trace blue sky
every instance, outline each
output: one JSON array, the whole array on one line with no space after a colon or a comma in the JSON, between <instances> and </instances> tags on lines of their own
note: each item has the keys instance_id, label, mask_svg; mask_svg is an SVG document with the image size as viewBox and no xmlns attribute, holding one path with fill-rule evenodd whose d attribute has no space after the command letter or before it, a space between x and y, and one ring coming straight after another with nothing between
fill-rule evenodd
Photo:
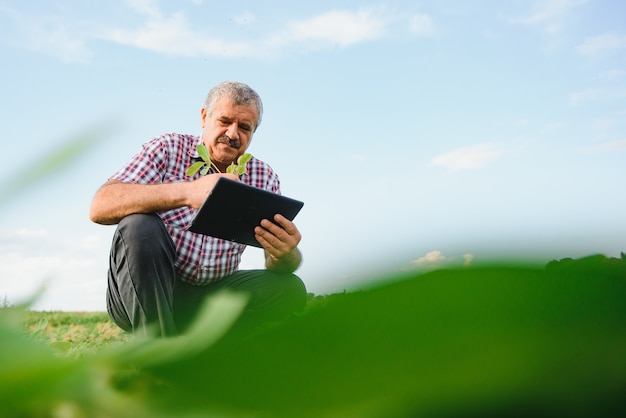
<instances>
[{"instance_id":1,"label":"blue sky","mask_svg":"<svg viewBox=\"0 0 626 418\"><path fill-rule=\"evenodd\" d=\"M281 177L283 193L306 202L296 221L303 235L304 263L299 271L310 292L321 294L357 288L382 271L477 263L495 257L520 257L547 260L600 253L618 257L626 248L626 77L626 3L618 0L421 1L241 2L114 0L107 2L53 1L0 2L0 40L2 92L2 184L12 183L39 158L82 132L101 132L106 138L74 163L0 207L0 296L16 304L46 282L46 291L34 306L38 309L103 310L109 244L115 228L92 224L88 219L90 201L97 188L138 150L141 144L165 132L200 133L199 111L207 91L218 82L229 79L247 82L261 94L265 107L264 119L248 151L271 164ZM262 267L261 251L249 247L242 268Z\"/></svg>"}]
</instances>

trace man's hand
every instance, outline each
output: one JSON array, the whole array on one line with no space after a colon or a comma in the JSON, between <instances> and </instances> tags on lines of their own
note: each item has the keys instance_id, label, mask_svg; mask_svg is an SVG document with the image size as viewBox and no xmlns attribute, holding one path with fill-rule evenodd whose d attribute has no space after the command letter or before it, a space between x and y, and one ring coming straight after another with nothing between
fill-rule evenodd
<instances>
[{"instance_id":1,"label":"man's hand","mask_svg":"<svg viewBox=\"0 0 626 418\"><path fill-rule=\"evenodd\" d=\"M212 191L220 177L224 177L232 180L239 181L239 176L234 174L218 173L216 174L211 174L199 177L200 178L187 183L187 205L195 209L199 209L207 198L208 194Z\"/></svg>"},{"instance_id":2,"label":"man's hand","mask_svg":"<svg viewBox=\"0 0 626 418\"><path fill-rule=\"evenodd\" d=\"M274 215L274 220L278 225L266 219L262 220L260 225L255 228L255 237L259 243L263 246L266 256L266 266L269 270L294 272L301 263L301 255L297 247L301 239L301 235L295 224L280 214Z\"/></svg>"}]
</instances>

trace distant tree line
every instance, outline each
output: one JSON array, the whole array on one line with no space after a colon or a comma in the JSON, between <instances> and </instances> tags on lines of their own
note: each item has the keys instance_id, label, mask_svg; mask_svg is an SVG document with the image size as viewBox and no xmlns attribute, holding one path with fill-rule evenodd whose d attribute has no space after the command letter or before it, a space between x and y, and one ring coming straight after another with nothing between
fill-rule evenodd
<instances>
[{"instance_id":1,"label":"distant tree line","mask_svg":"<svg viewBox=\"0 0 626 418\"><path fill-rule=\"evenodd\" d=\"M566 258L559 260L551 260L546 266L547 269L581 269L592 268L613 271L617 273L622 273L626 274L626 253L622 252L620 254L620 258L612 257L608 257L600 254L581 258L579 259Z\"/></svg>"}]
</instances>

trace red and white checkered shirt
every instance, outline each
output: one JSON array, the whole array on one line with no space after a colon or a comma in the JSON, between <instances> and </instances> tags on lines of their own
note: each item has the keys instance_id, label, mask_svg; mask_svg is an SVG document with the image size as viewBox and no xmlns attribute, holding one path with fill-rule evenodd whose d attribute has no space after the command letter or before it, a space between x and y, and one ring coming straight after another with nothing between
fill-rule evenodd
<instances>
[{"instance_id":1,"label":"red and white checkered shirt","mask_svg":"<svg viewBox=\"0 0 626 418\"><path fill-rule=\"evenodd\" d=\"M242 244L194 233L187 230L197 211L189 207L180 208L157 213L163 220L176 247L176 267L178 275L182 280L192 284L206 284L217 280L238 270L242 254L246 247ZM198 178L202 174L196 173L192 178L186 175L187 168L193 163L201 160L195 146L201 142L200 136L171 133L163 135L144 144L141 151L134 156L127 165L114 174L111 178L123 182L145 184L168 183L187 181ZM246 166L247 172L240 176L240 180L246 184L280 194L280 184L279 179L270 166L262 161L252 157Z\"/></svg>"}]
</instances>

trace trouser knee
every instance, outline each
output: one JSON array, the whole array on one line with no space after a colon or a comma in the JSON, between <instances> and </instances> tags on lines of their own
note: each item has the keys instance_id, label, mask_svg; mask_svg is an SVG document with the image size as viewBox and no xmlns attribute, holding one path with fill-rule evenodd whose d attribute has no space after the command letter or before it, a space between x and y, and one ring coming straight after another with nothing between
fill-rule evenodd
<instances>
[{"instance_id":1,"label":"trouser knee","mask_svg":"<svg viewBox=\"0 0 626 418\"><path fill-rule=\"evenodd\" d=\"M120 236L126 243L126 248L146 254L152 254L156 249L161 250L164 242L172 242L161 218L155 214L132 214L125 217L119 222L117 231Z\"/></svg>"},{"instance_id":2,"label":"trouser knee","mask_svg":"<svg viewBox=\"0 0 626 418\"><path fill-rule=\"evenodd\" d=\"M160 234L164 225L162 220L158 215L149 213L151 214L132 214L122 218L118 224L118 229L124 234L132 236L138 235L143 236L155 233Z\"/></svg>"}]
</instances>

